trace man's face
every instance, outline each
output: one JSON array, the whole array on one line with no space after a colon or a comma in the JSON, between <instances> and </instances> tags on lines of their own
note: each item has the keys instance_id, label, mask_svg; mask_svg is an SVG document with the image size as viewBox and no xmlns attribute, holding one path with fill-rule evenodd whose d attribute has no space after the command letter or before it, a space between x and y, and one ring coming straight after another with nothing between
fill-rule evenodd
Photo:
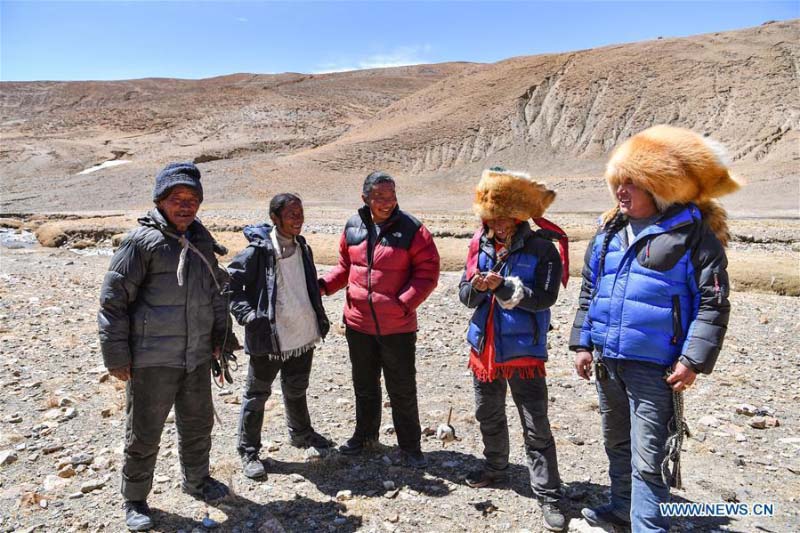
<instances>
[{"instance_id":1,"label":"man's face","mask_svg":"<svg viewBox=\"0 0 800 533\"><path fill-rule=\"evenodd\" d=\"M289 237L295 237L301 233L304 222L304 212L302 203L294 201L285 205L278 216L272 215L270 217L275 226L282 235Z\"/></svg>"},{"instance_id":2,"label":"man's face","mask_svg":"<svg viewBox=\"0 0 800 533\"><path fill-rule=\"evenodd\" d=\"M397 205L397 199L395 191L395 184L388 182L375 184L368 195L362 195L362 199L365 204L369 206L373 220L377 225L387 220Z\"/></svg>"},{"instance_id":3,"label":"man's face","mask_svg":"<svg viewBox=\"0 0 800 533\"><path fill-rule=\"evenodd\" d=\"M629 217L635 219L646 218L655 215L658 211L653 198L647 191L638 187L629 180L626 180L619 185L616 190L616 196L619 202L620 211Z\"/></svg>"},{"instance_id":4,"label":"man's face","mask_svg":"<svg viewBox=\"0 0 800 533\"><path fill-rule=\"evenodd\" d=\"M200 197L196 190L190 187L182 185L179 185L172 188L167 196L161 199L157 204L157 206L171 224L175 226L180 232L185 232L189 226L195 219L200 206Z\"/></svg>"}]
</instances>

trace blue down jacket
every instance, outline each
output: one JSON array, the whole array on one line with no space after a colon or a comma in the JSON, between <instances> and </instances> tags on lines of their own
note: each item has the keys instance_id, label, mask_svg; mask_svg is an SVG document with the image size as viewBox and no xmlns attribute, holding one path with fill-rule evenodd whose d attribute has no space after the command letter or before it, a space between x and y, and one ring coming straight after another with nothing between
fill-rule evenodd
<instances>
[{"instance_id":1,"label":"blue down jacket","mask_svg":"<svg viewBox=\"0 0 800 533\"><path fill-rule=\"evenodd\" d=\"M639 360L669 366L679 360L699 372L708 373L712 371L723 342L729 316L727 261L723 246L702 217L700 210L693 204L673 205L654 223L642 230L630 244L624 222L611 238L607 238L608 225L601 227L587 248L579 304L570 339L570 349L598 350L606 358ZM603 245L608 241L604 262L600 264Z\"/></svg>"},{"instance_id":2,"label":"blue down jacket","mask_svg":"<svg viewBox=\"0 0 800 533\"><path fill-rule=\"evenodd\" d=\"M481 353L486 335L486 326L492 298L498 299L494 312L495 359L499 364L525 355L547 360L547 335L550 325L550 308L557 299L562 268L560 257L553 243L540 232L533 232L527 222L521 222L513 236L506 261L499 272L506 280L494 293L490 291L481 292L474 290L466 276L466 271L462 276L459 293L460 301L470 308L476 308L470 321L467 336L468 343L477 351ZM494 242L484 233L481 237L478 261L479 271L484 272L492 269L496 261Z\"/></svg>"}]
</instances>

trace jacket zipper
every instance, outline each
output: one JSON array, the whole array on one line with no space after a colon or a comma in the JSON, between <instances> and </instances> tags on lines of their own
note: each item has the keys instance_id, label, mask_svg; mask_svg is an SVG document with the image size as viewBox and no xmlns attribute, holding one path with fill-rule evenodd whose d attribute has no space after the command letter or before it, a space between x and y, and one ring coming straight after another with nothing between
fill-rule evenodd
<instances>
[{"instance_id":1,"label":"jacket zipper","mask_svg":"<svg viewBox=\"0 0 800 533\"><path fill-rule=\"evenodd\" d=\"M679 339L683 336L681 315L680 308L680 299L678 295L672 295L672 309L673 331L673 336L671 340L671 345L676 345Z\"/></svg>"},{"instance_id":2,"label":"jacket zipper","mask_svg":"<svg viewBox=\"0 0 800 533\"><path fill-rule=\"evenodd\" d=\"M367 278L368 302L375 325L376 332L376 336L380 337L381 335L377 314L374 307L373 300L373 294L371 284L371 275L373 266L374 254L375 249L385 230L382 229L378 232L376 232L375 242L370 247L370 240L369 227L367 227L368 234L367 241L368 250L367 248L368 263Z\"/></svg>"}]
</instances>

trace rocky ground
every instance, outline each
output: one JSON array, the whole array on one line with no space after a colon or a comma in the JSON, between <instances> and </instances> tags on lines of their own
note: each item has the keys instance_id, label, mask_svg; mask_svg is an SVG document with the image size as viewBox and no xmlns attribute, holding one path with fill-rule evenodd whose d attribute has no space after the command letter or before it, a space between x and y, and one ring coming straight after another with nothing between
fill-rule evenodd
<instances>
[{"instance_id":1,"label":"rocky ground","mask_svg":"<svg viewBox=\"0 0 800 533\"><path fill-rule=\"evenodd\" d=\"M236 371L234 387L214 393L219 422L213 432L212 473L229 484L235 495L220 506L209 507L181 494L174 423L165 428L151 499L159 531L358 531L541 531L541 516L528 488L518 416L510 399L508 409L512 443L512 475L509 482L495 488L475 490L464 485L463 476L478 464L482 447L474 415L464 336L469 313L456 299L457 273L444 273L437 290L421 310L417 363L422 425L431 429L444 422L450 407L460 441L444 447L433 435L422 438L430 466L418 471L392 464L389 455L396 442L387 405L379 450L351 460L335 453L320 456L290 447L284 425L279 386L269 404L263 435L270 479L259 483L241 476L235 451L236 420L245 370ZM95 320L98 290L109 256L22 244L0 249L0 484L0 531L119 531L124 528L118 489L124 428L124 387L105 373L99 351ZM800 398L800 363L796 298L734 291L732 318L727 341L714 375L702 378L686 399L687 418L694 435L684 445L684 490L674 493L676 501L774 503L775 517L726 519L681 519L678 530L793 531L800 529L800 414L795 406ZM581 507L602 501L608 484L594 386L575 377L565 343L579 287L574 279L554 307L551 360L548 365L551 417L573 530L587 530L577 516ZM340 444L351 435L354 410L345 339L334 330L317 352L308 398L315 428ZM325 301L331 319L341 316L342 294Z\"/></svg>"}]
</instances>

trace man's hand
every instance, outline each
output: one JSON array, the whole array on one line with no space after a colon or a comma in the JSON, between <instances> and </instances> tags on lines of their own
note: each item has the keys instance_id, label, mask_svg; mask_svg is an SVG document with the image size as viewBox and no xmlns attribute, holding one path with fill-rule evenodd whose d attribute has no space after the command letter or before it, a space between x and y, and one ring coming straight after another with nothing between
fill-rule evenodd
<instances>
[{"instance_id":1,"label":"man's hand","mask_svg":"<svg viewBox=\"0 0 800 533\"><path fill-rule=\"evenodd\" d=\"M327 292L325 284L321 278L319 279L318 280L318 285L321 296L327 296Z\"/></svg>"},{"instance_id":2,"label":"man's hand","mask_svg":"<svg viewBox=\"0 0 800 533\"><path fill-rule=\"evenodd\" d=\"M593 357L591 352L584 350L580 350L576 352L574 360L574 365L577 375L583 379L588 380L590 379L592 372Z\"/></svg>"},{"instance_id":3,"label":"man's hand","mask_svg":"<svg viewBox=\"0 0 800 533\"><path fill-rule=\"evenodd\" d=\"M222 348L218 346L214 348L212 354L214 358L214 359L219 360L221 355Z\"/></svg>"},{"instance_id":4,"label":"man's hand","mask_svg":"<svg viewBox=\"0 0 800 533\"><path fill-rule=\"evenodd\" d=\"M497 289L504 281L504 277L493 271L489 271L486 275L485 279L488 288L493 291Z\"/></svg>"},{"instance_id":5,"label":"man's hand","mask_svg":"<svg viewBox=\"0 0 800 533\"><path fill-rule=\"evenodd\" d=\"M111 369L108 370L109 374L119 380L124 382L128 381L131 377L131 369L130 364L124 366Z\"/></svg>"},{"instance_id":6,"label":"man's hand","mask_svg":"<svg viewBox=\"0 0 800 533\"><path fill-rule=\"evenodd\" d=\"M675 392L682 392L691 387L696 379L696 373L690 368L680 362L677 362L671 374L666 380L667 382Z\"/></svg>"},{"instance_id":7,"label":"man's hand","mask_svg":"<svg viewBox=\"0 0 800 533\"><path fill-rule=\"evenodd\" d=\"M470 282L472 286L476 291L483 292L489 289L487 285L486 280L482 273L478 273L473 276Z\"/></svg>"}]
</instances>

